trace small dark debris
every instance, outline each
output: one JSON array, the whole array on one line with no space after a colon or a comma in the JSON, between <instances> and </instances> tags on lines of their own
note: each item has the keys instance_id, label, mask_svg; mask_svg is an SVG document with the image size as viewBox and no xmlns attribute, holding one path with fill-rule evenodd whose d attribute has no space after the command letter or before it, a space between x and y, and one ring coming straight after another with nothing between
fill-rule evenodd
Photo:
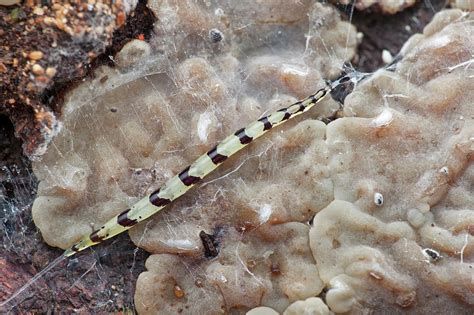
<instances>
[{"instance_id":1,"label":"small dark debris","mask_svg":"<svg viewBox=\"0 0 474 315\"><path fill-rule=\"evenodd\" d=\"M195 280L194 283L197 287L202 288L204 286L204 282L202 278L198 276Z\"/></svg>"},{"instance_id":2,"label":"small dark debris","mask_svg":"<svg viewBox=\"0 0 474 315\"><path fill-rule=\"evenodd\" d=\"M271 267L270 265L270 269L272 276L277 276L281 275L281 272L280 267L278 263L272 262Z\"/></svg>"},{"instance_id":3,"label":"small dark debris","mask_svg":"<svg viewBox=\"0 0 474 315\"><path fill-rule=\"evenodd\" d=\"M237 231L242 233L243 232L249 231L254 229L255 228L253 223L249 221L245 221L243 222L239 222L236 227L236 229Z\"/></svg>"},{"instance_id":4,"label":"small dark debris","mask_svg":"<svg viewBox=\"0 0 474 315\"><path fill-rule=\"evenodd\" d=\"M201 231L199 235L203 244L204 248L204 253L206 258L213 258L217 256L219 252L218 247L219 244L216 240L215 236L213 235L208 234L203 231Z\"/></svg>"},{"instance_id":5,"label":"small dark debris","mask_svg":"<svg viewBox=\"0 0 474 315\"><path fill-rule=\"evenodd\" d=\"M219 30L214 28L209 31L209 38L212 43L217 43L223 40L223 33Z\"/></svg>"},{"instance_id":6,"label":"small dark debris","mask_svg":"<svg viewBox=\"0 0 474 315\"><path fill-rule=\"evenodd\" d=\"M338 117L339 119L339 111L336 112L332 115L331 116L323 117L320 119L323 123L327 125L331 122L337 119Z\"/></svg>"},{"instance_id":7,"label":"small dark debris","mask_svg":"<svg viewBox=\"0 0 474 315\"><path fill-rule=\"evenodd\" d=\"M431 262L434 262L439 260L442 256L438 252L434 250L429 248L424 248L423 251L424 255L428 257Z\"/></svg>"}]
</instances>

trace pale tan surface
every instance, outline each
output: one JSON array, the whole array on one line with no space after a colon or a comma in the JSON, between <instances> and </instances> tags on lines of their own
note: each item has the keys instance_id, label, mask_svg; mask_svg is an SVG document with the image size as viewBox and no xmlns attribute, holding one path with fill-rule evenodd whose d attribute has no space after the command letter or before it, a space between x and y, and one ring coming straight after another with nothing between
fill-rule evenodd
<instances>
[{"instance_id":1,"label":"pale tan surface","mask_svg":"<svg viewBox=\"0 0 474 315\"><path fill-rule=\"evenodd\" d=\"M358 10L375 9L380 11L385 14L394 14L414 5L416 2L416 0L355 0L355 6ZM354 1L346 0L335 0L331 3L348 5L352 6Z\"/></svg>"},{"instance_id":2,"label":"pale tan surface","mask_svg":"<svg viewBox=\"0 0 474 315\"><path fill-rule=\"evenodd\" d=\"M405 58L395 72L379 71L346 99L345 117L327 125L311 119L334 112L338 105L327 99L321 107L274 130L225 163L219 171L161 213L130 231L134 243L153 253L137 283L136 308L140 314L193 313L212 314L226 311L242 313L263 304L281 313L296 301L288 310L325 306L309 298L319 295L326 286L325 300L333 312L387 309L395 313L402 310L425 311L435 308L462 312L472 303L473 217L473 114L473 72L465 62L471 59L473 26L458 10L439 14L422 35L415 35L404 47ZM220 8L181 1L161 1L150 5L161 18L155 26L156 37L148 44L133 41L116 57L117 69L99 68L93 81L81 84L69 97L63 116L64 128L43 159L33 166L41 182L33 210L34 219L48 244L65 248L150 192L210 148L217 141L266 113L314 92L326 79L336 75L344 58L353 57L355 44L353 27L339 20L330 7L304 2L271 1L256 7L255 13L223 4ZM201 230L219 235L220 253L216 259L203 258L203 245L198 235ZM442 259L428 263L420 250L429 247L441 253ZM225 35L221 43L210 43L207 32L216 27ZM306 223L317 212L311 231ZM175 295L176 284L184 293L183 298Z\"/></svg>"},{"instance_id":3,"label":"pale tan surface","mask_svg":"<svg viewBox=\"0 0 474 315\"><path fill-rule=\"evenodd\" d=\"M182 309L188 314L218 314L231 309L242 312L258 305L267 305L277 310L284 310L291 302L318 295L323 288L308 243L308 225L293 222L274 226L265 225L254 231L243 233L230 229L226 230L221 245L221 250L217 259L209 259L173 256L166 254L152 255L147 261L147 272L142 273L138 280L135 302L137 310L144 314L173 314ZM179 285L186 295L182 298L172 296L174 284ZM197 284L198 279L202 284Z\"/></svg>"},{"instance_id":4,"label":"pale tan surface","mask_svg":"<svg viewBox=\"0 0 474 315\"><path fill-rule=\"evenodd\" d=\"M284 311L283 315L330 315L335 314L330 311L325 303L320 298L312 297L302 301L298 301L293 303Z\"/></svg>"},{"instance_id":5,"label":"pale tan surface","mask_svg":"<svg viewBox=\"0 0 474 315\"><path fill-rule=\"evenodd\" d=\"M247 312L246 315L277 315L280 314L271 308L263 306L261 306L256 308L255 308Z\"/></svg>"},{"instance_id":6,"label":"pale tan surface","mask_svg":"<svg viewBox=\"0 0 474 315\"><path fill-rule=\"evenodd\" d=\"M209 8L201 7L190 1L170 11L166 1L156 8L162 19L156 25L156 37L149 47L141 41L130 42L115 59L119 67L112 69L105 67L98 69L92 82L86 82L69 94L63 117L64 128L40 163L34 163L35 172L41 181L32 216L50 245L66 248L83 235L87 234L146 194L154 190L221 139L270 111L278 109L312 93L324 85L323 79L336 74L345 54L353 56L355 46L353 27L348 23L340 22L333 9L316 3L313 10L306 3L306 12L299 3L296 10L292 4L277 8L271 3L261 7L262 16L276 17L279 11L284 21L269 25L263 22L240 29L246 18L237 12L232 16ZM171 206L168 211L150 222L159 225L142 239L141 245L153 252L200 251L198 231L224 223L236 225L245 221L260 225L259 209L268 204L273 215L267 219L275 222L304 221L332 200L332 184L322 163L327 157L323 148L323 124L315 122L300 126L291 133L282 133L297 124L297 120L289 123L285 129L279 128L226 163L214 178L224 175L244 163L245 165L226 180L219 180L194 192ZM320 107L299 120L331 114L339 106L328 98ZM221 27L228 42L208 43L207 32L213 26ZM184 239L192 243L187 249L163 244L167 239ZM142 238L143 225L131 233L135 242ZM180 228L170 230L168 223L176 219L176 223L185 219ZM266 41L248 38L256 32L271 43L275 41L276 48ZM322 173L318 180L304 181L301 176L313 177L313 173ZM315 35L307 42L301 30ZM286 19L292 19L288 30L284 29ZM336 54L327 54L323 42ZM311 24L307 18L307 10L314 16ZM319 191L320 197L314 199L311 191ZM216 198L227 200L226 204L216 203ZM285 49L281 45L281 38L286 38ZM162 241L158 241L153 235L162 235ZM188 27L191 17L196 25ZM224 12L232 12L230 8L223 6ZM280 33L276 39L271 38L276 31ZM298 199L293 196L298 191L302 193ZM283 199L291 208L283 207ZM183 29L192 33L185 36Z\"/></svg>"},{"instance_id":7,"label":"pale tan surface","mask_svg":"<svg viewBox=\"0 0 474 315\"><path fill-rule=\"evenodd\" d=\"M454 8L463 9L461 10L473 11L474 9L474 0L450 0L451 4Z\"/></svg>"},{"instance_id":8,"label":"pale tan surface","mask_svg":"<svg viewBox=\"0 0 474 315\"><path fill-rule=\"evenodd\" d=\"M440 13L425 29L424 35L417 35L405 45L403 61L394 72L380 70L345 100L346 117L327 125L326 134L331 159L329 166L335 189L335 201L316 215L310 234L310 242L322 280L330 286L325 299L331 309L338 312L369 308L375 311L393 313L403 310L431 313L433 309L442 314L470 314L474 308L474 239L473 235L474 205L473 175L474 129L474 72L469 64L472 60L474 27L473 20L455 10ZM423 255L424 248L431 248L443 256L434 262ZM375 205L374 196L377 192L383 196L383 205Z\"/></svg>"},{"instance_id":9,"label":"pale tan surface","mask_svg":"<svg viewBox=\"0 0 474 315\"><path fill-rule=\"evenodd\" d=\"M89 233L148 193L154 190L221 139L261 116L313 93L324 85L324 79L336 76L343 61L353 57L355 45L354 26L340 20L333 9L310 1L294 3L284 1L263 3L254 15L225 3L220 7L199 5L194 1L161 2L150 4L160 18L155 27L156 37L148 44L138 41L130 42L114 59L118 66L114 69L104 67L96 71L94 80L83 84L69 94L63 117L64 128L41 162L34 165L35 172L41 181L37 198L33 207L33 216L45 239L51 245L66 248L83 235ZM248 310L263 303L282 311L292 302L319 294L323 287L309 247L307 220L332 201L333 187L325 164L328 158L324 142L325 125L321 122L307 119L331 114L340 107L328 98L320 107L276 129L227 162L208 181L152 219L132 230L130 236L136 244L153 253L187 253L195 269L191 274L181 265L179 257L164 255L152 256L146 264L150 271L139 277L135 307L141 312L156 312L160 309L177 310L168 296L160 298L157 292L165 289L168 295L175 272L180 272L186 302L196 310L219 309L223 300L227 309ZM220 230L221 251L217 260L203 258L203 245L198 235L201 230L211 233ZM195 288L192 276L200 270L205 270L212 289L208 292ZM218 28L224 35L223 42L213 43L207 38L210 28ZM272 261L282 271L272 276L270 269ZM158 284L152 279L169 276ZM240 6L254 7L251 1ZM243 232L243 227L256 232ZM252 272L247 265L255 265ZM293 222L288 225L272 225Z\"/></svg>"}]
</instances>

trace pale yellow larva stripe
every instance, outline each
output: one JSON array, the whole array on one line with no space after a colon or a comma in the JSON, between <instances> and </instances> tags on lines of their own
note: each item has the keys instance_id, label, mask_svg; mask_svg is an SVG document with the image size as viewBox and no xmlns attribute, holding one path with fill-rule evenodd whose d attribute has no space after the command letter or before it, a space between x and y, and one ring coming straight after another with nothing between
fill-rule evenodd
<instances>
[{"instance_id":1,"label":"pale yellow larva stripe","mask_svg":"<svg viewBox=\"0 0 474 315\"><path fill-rule=\"evenodd\" d=\"M173 176L165 185L165 187L160 190L160 197L168 199L173 200L180 196L189 189L179 178L178 176Z\"/></svg>"},{"instance_id":2,"label":"pale yellow larva stripe","mask_svg":"<svg viewBox=\"0 0 474 315\"><path fill-rule=\"evenodd\" d=\"M236 135L231 135L222 141L222 143L218 145L217 150L218 153L220 154L228 157L234 154L245 146L245 145L241 144L239 139Z\"/></svg>"},{"instance_id":3,"label":"pale yellow larva stripe","mask_svg":"<svg viewBox=\"0 0 474 315\"><path fill-rule=\"evenodd\" d=\"M264 134L265 133L264 129L264 125L263 123L259 121L255 121L246 128L245 129L245 133L250 137L254 139L255 139Z\"/></svg>"},{"instance_id":4,"label":"pale yellow larva stripe","mask_svg":"<svg viewBox=\"0 0 474 315\"><path fill-rule=\"evenodd\" d=\"M287 112L288 112L293 115L296 115L301 114L297 112L300 110L300 104L295 104L288 107Z\"/></svg>"},{"instance_id":5,"label":"pale yellow larva stripe","mask_svg":"<svg viewBox=\"0 0 474 315\"><path fill-rule=\"evenodd\" d=\"M189 171L189 175L202 178L214 170L217 166L218 165L214 164L207 154L204 154L195 161L190 167Z\"/></svg>"},{"instance_id":6,"label":"pale yellow larva stripe","mask_svg":"<svg viewBox=\"0 0 474 315\"><path fill-rule=\"evenodd\" d=\"M142 220L149 217L150 216L155 213L156 210L162 207L157 207L151 204L150 205L149 196L146 196L139 201L131 207L131 210L128 215L131 219L136 219L138 220L140 216Z\"/></svg>"},{"instance_id":7,"label":"pale yellow larva stripe","mask_svg":"<svg viewBox=\"0 0 474 315\"><path fill-rule=\"evenodd\" d=\"M275 112L268 116L268 120L272 123L273 126L276 126L282 123L283 122L282 120L285 114L284 112Z\"/></svg>"}]
</instances>

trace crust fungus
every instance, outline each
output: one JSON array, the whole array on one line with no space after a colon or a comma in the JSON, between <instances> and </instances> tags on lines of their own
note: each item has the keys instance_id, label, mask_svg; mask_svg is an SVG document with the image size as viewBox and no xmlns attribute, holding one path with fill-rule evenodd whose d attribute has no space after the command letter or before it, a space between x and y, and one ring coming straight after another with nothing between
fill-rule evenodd
<instances>
[{"instance_id":1,"label":"crust fungus","mask_svg":"<svg viewBox=\"0 0 474 315\"><path fill-rule=\"evenodd\" d=\"M333 113L339 105L329 99L316 109L263 137L232 158L204 183L148 221L130 230L132 241L152 253L137 283L135 302L139 314L177 313L200 314L210 309L212 313L243 312L262 305L289 314L308 308L325 314L363 310L394 310L402 308L461 310L474 303L472 282L467 281L474 253L472 184L474 140L472 55L473 18L457 10L439 13L422 34L414 35L403 48L403 58L392 71L379 70L347 96L343 117L326 125L313 119ZM304 0L297 4L276 0L263 3L248 15L252 1L222 3L219 7L213 4L170 0L149 3L159 18L151 43L132 42L116 57L118 68L98 68L93 79L69 93L63 114L63 129L40 162L33 163L36 176L41 180L32 214L45 240L51 245L65 248L159 186L219 140L272 109L312 93L327 79L336 76L343 62L353 58L356 43L354 27L341 21L332 7ZM205 255L200 230L212 234L219 247L218 255ZM435 264L425 264L422 249L431 248L444 257ZM217 29L224 35L217 45L209 40L210 29ZM326 304L317 297L326 286ZM311 230L305 223L316 213ZM429 299L433 294L443 295L443 299Z\"/></svg>"}]
</instances>

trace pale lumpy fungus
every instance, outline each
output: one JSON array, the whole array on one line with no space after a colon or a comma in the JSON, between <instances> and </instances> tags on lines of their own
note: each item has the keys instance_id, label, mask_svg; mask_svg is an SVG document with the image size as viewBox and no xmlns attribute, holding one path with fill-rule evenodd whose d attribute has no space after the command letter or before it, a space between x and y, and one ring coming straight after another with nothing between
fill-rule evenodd
<instances>
[{"instance_id":1,"label":"pale lumpy fungus","mask_svg":"<svg viewBox=\"0 0 474 315\"><path fill-rule=\"evenodd\" d=\"M473 153L474 147L472 50L473 19L457 10L439 13L423 33L412 37L402 51L403 58L392 71L381 70L359 85L346 100L343 116L327 125L315 119L333 114L340 106L328 98L319 107L274 130L231 158L202 184L147 221L129 230L134 243L152 253L136 285L135 304L139 314L196 314L243 313L262 306L290 315L307 309L318 314L409 308L422 311L435 309L460 310L473 305L472 267L473 255ZM33 217L47 243L64 249L158 187L218 141L270 111L313 93L341 71L341 65L355 56L355 27L341 20L332 6L308 1L294 2L274 0L254 6L254 1L197 2L193 1L150 1L149 5L159 18L150 42L132 41L114 58L117 68L100 67L91 81L86 81L67 95L63 113L63 128L41 161L34 163L34 172L41 181L33 208ZM440 254L439 260L427 260L423 252L427 247ZM222 36L218 43L210 39L210 31L218 29Z\"/></svg>"},{"instance_id":2,"label":"pale lumpy fungus","mask_svg":"<svg viewBox=\"0 0 474 315\"><path fill-rule=\"evenodd\" d=\"M334 201L315 216L310 233L310 244L322 279L328 286L326 301L332 311L341 312L369 309L373 311L394 313L406 309L426 314L431 312L463 314L474 307L474 285L472 281L474 253L473 223L474 217L473 163L474 157L474 80L472 62L474 23L473 17L458 10L449 10L437 14L422 34L415 35L407 42L402 51L403 59L393 71L379 70L345 99L345 117L333 122L326 127L326 141L330 157L329 168L334 187ZM374 203L374 194L383 194L383 202Z\"/></svg>"},{"instance_id":3,"label":"pale lumpy fungus","mask_svg":"<svg viewBox=\"0 0 474 315\"><path fill-rule=\"evenodd\" d=\"M361 11L366 10L375 10L379 11L384 14L395 14L416 4L416 0L401 0L397 1L389 0L380 0L376 1L372 0L357 0L353 1L347 0L331 0L330 2L336 4L340 4L348 6L353 10L354 8Z\"/></svg>"}]
</instances>

